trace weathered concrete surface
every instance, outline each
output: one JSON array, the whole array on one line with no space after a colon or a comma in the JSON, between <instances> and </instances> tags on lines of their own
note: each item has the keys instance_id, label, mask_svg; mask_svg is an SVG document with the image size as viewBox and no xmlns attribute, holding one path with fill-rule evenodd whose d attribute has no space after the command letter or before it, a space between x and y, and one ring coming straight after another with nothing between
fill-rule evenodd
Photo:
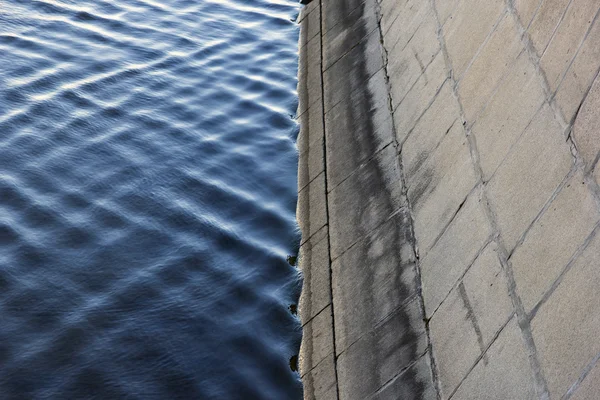
<instances>
[{"instance_id":1,"label":"weathered concrete surface","mask_svg":"<svg viewBox=\"0 0 600 400\"><path fill-rule=\"evenodd\" d=\"M304 329L299 365L307 399L600 399L600 185L600 1L534 0L313 0L300 14L299 123L298 219L303 233L299 267L305 277L299 312Z\"/></svg>"}]
</instances>

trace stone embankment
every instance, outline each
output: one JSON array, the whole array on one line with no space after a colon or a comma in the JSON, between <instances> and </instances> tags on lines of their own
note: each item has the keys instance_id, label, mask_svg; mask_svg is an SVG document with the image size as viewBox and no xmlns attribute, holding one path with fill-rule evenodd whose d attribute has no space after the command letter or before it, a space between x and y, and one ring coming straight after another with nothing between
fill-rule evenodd
<instances>
[{"instance_id":1,"label":"stone embankment","mask_svg":"<svg viewBox=\"0 0 600 400\"><path fill-rule=\"evenodd\" d=\"M334 399L600 399L600 167L596 167L600 149L600 0L314 0L301 11L298 121L302 124L297 146L300 152L298 219L303 233L299 263L305 279L299 308L304 331L299 364L307 399L327 400Z\"/></svg>"}]
</instances>

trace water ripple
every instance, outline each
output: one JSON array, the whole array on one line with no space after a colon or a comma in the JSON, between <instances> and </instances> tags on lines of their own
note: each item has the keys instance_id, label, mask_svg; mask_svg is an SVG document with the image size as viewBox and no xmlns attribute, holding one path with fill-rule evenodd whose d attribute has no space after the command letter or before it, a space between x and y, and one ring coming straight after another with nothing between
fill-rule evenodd
<instances>
[{"instance_id":1,"label":"water ripple","mask_svg":"<svg viewBox=\"0 0 600 400\"><path fill-rule=\"evenodd\" d=\"M299 237L295 219L297 126L291 117L296 107L297 26L292 22L299 9L295 0L5 0L0 7L0 295L0 399L284 399L301 397L301 382L288 366L288 359L298 351L300 328L287 307L298 298L299 280L297 273L286 261L286 256L295 252Z\"/></svg>"}]
</instances>

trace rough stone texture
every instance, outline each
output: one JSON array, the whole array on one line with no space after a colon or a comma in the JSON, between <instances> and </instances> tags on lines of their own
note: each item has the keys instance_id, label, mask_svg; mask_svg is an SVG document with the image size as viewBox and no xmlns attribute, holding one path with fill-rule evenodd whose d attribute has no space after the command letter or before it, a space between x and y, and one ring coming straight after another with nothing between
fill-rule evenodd
<instances>
[{"instance_id":1,"label":"rough stone texture","mask_svg":"<svg viewBox=\"0 0 600 400\"><path fill-rule=\"evenodd\" d=\"M446 225L451 221L459 207L476 184L477 180L471 159L467 140L462 124L456 122L445 136L439 145L428 158L426 153L420 156L426 159L421 167L410 177L408 194L415 216L415 233L419 244L421 256L425 256Z\"/></svg>"},{"instance_id":2,"label":"rough stone texture","mask_svg":"<svg viewBox=\"0 0 600 400\"><path fill-rule=\"evenodd\" d=\"M587 169L591 169L594 165L595 161L600 150L600 131L597 126L600 126L600 80L596 79L584 103L583 104L573 127L573 133L577 147L586 164Z\"/></svg>"},{"instance_id":3,"label":"rough stone texture","mask_svg":"<svg viewBox=\"0 0 600 400\"><path fill-rule=\"evenodd\" d=\"M328 229L326 225L310 239L301 246L300 251L299 266L303 273L303 288L299 303L299 309L301 317L303 321L309 321L331 303L331 291L328 236Z\"/></svg>"},{"instance_id":4,"label":"rough stone texture","mask_svg":"<svg viewBox=\"0 0 600 400\"><path fill-rule=\"evenodd\" d=\"M475 136L480 156L480 162L485 181L489 179L506 156L512 146L522 133L544 101L544 95L540 82L540 78L537 74L534 67L526 53L522 52L507 77L500 85L497 91L491 98L487 106L473 126L472 131Z\"/></svg>"},{"instance_id":5,"label":"rough stone texture","mask_svg":"<svg viewBox=\"0 0 600 400\"><path fill-rule=\"evenodd\" d=\"M420 117L430 106L443 83L445 82L448 76L445 70L444 57L440 51L438 54L415 83L403 99L395 99L392 97L393 102L400 102L397 106L394 103L394 122L396 129L397 142L403 142L406 137L415 125ZM400 84L391 77L390 81L393 92L395 86Z\"/></svg>"},{"instance_id":6,"label":"rough stone texture","mask_svg":"<svg viewBox=\"0 0 600 400\"><path fill-rule=\"evenodd\" d=\"M304 400L337 400L337 386L334 361L334 355L330 354L319 364L313 369L304 375L302 378L304 385Z\"/></svg>"},{"instance_id":7,"label":"rough stone texture","mask_svg":"<svg viewBox=\"0 0 600 400\"><path fill-rule=\"evenodd\" d=\"M351 93L327 113L325 122L327 134L327 167L329 191L338 185L368 159L393 141L393 129L391 115L389 107L384 71L380 70L364 84L365 90L356 91ZM344 153L343 157L336 156Z\"/></svg>"},{"instance_id":8,"label":"rough stone texture","mask_svg":"<svg viewBox=\"0 0 600 400\"><path fill-rule=\"evenodd\" d=\"M597 1L576 1L571 3L547 48L542 57L540 62L550 86L551 90L556 90L561 79L569 65L581 43L584 36L588 30L600 5Z\"/></svg>"},{"instance_id":9,"label":"rough stone texture","mask_svg":"<svg viewBox=\"0 0 600 400\"><path fill-rule=\"evenodd\" d=\"M317 53L319 49L321 40L320 36L316 36L301 52L305 52L306 56L302 57L299 62L298 79L298 83L297 87L299 100L297 115L302 115L310 107L321 100L322 92L322 81L321 70L320 51ZM310 52L311 58L307 58Z\"/></svg>"},{"instance_id":10,"label":"rough stone texture","mask_svg":"<svg viewBox=\"0 0 600 400\"><path fill-rule=\"evenodd\" d=\"M529 25L536 11L542 0L514 0L514 5L518 16L523 27L527 28Z\"/></svg>"},{"instance_id":11,"label":"rough stone texture","mask_svg":"<svg viewBox=\"0 0 600 400\"><path fill-rule=\"evenodd\" d=\"M332 263L333 294L335 310L336 350L339 354L391 314L399 307L415 297L417 284L415 258L412 247L413 242L410 226L408 211L404 209L377 229L372 235L353 246Z\"/></svg>"},{"instance_id":12,"label":"rough stone texture","mask_svg":"<svg viewBox=\"0 0 600 400\"><path fill-rule=\"evenodd\" d=\"M389 145L372 159L330 192L329 198L330 229L331 243L331 256L333 261L359 239L363 237L379 226L403 205L402 188L399 184L400 175L394 146Z\"/></svg>"},{"instance_id":13,"label":"rough stone texture","mask_svg":"<svg viewBox=\"0 0 600 400\"><path fill-rule=\"evenodd\" d=\"M510 317L513 311L508 291L508 285L497 256L495 244L490 244L476 260L459 285L455 287L431 319L430 325L432 341L440 375L443 398L448 398L453 392Z\"/></svg>"},{"instance_id":14,"label":"rough stone texture","mask_svg":"<svg viewBox=\"0 0 600 400\"><path fill-rule=\"evenodd\" d=\"M488 241L491 234L491 228L485 215L481 201L480 194L476 191L469 196L460 210L438 241L421 261L421 270L425 308L427 316L431 316L474 260L480 250Z\"/></svg>"},{"instance_id":15,"label":"rough stone texture","mask_svg":"<svg viewBox=\"0 0 600 400\"><path fill-rule=\"evenodd\" d=\"M530 368L526 350L520 330L514 318L513 318L500 334L498 338L492 345L458 389L452 399L456 400L507 399L516 399L523 400L536 399L535 384Z\"/></svg>"},{"instance_id":16,"label":"rough stone texture","mask_svg":"<svg viewBox=\"0 0 600 400\"><path fill-rule=\"evenodd\" d=\"M532 331L550 393L553 398L559 398L576 382L586 366L591 362L600 351L600 342L598 338L598 328L600 324L600 296L598 296L600 259L600 236L596 236L566 274L552 295L540 309L532 322Z\"/></svg>"},{"instance_id":17,"label":"rough stone texture","mask_svg":"<svg viewBox=\"0 0 600 400\"><path fill-rule=\"evenodd\" d=\"M487 1L473 0L461 0L443 27L443 32L448 53L451 60L455 76L460 79L467 67L501 15L502 10L506 7L503 0L491 0Z\"/></svg>"},{"instance_id":18,"label":"rough stone texture","mask_svg":"<svg viewBox=\"0 0 600 400\"><path fill-rule=\"evenodd\" d=\"M556 28L570 0L542 0L538 9L529 27L528 32L533 44L537 51L538 55L542 55Z\"/></svg>"},{"instance_id":19,"label":"rough stone texture","mask_svg":"<svg viewBox=\"0 0 600 400\"><path fill-rule=\"evenodd\" d=\"M325 161L324 160L324 147L322 141L317 141L311 145L303 152L299 154L298 182L298 186L301 191L303 189L320 174L324 172Z\"/></svg>"},{"instance_id":20,"label":"rough stone texture","mask_svg":"<svg viewBox=\"0 0 600 400\"><path fill-rule=\"evenodd\" d=\"M370 399L373 400L387 400L410 399L418 398L424 400L437 400L437 394L434 388L430 383L432 380L432 370L429 353L425 353L419 360L405 370L376 392Z\"/></svg>"},{"instance_id":21,"label":"rough stone texture","mask_svg":"<svg viewBox=\"0 0 600 400\"><path fill-rule=\"evenodd\" d=\"M597 206L591 194L590 189L585 183L581 174L577 173L568 182L541 217L532 227L523 244L516 250L511 258L518 292L527 311L531 310L536 303L540 300L543 294L557 278L577 249L589 235L599 219Z\"/></svg>"},{"instance_id":22,"label":"rough stone texture","mask_svg":"<svg viewBox=\"0 0 600 400\"><path fill-rule=\"evenodd\" d=\"M328 306L311 320L306 322L303 327L303 336L301 345L299 363L300 375L304 376L323 361L327 356L333 353L334 346L333 341L333 330L332 307Z\"/></svg>"},{"instance_id":23,"label":"rough stone texture","mask_svg":"<svg viewBox=\"0 0 600 400\"><path fill-rule=\"evenodd\" d=\"M590 372L585 378L581 384L576 390L574 394L570 399L573 400L596 400L598 396L598 382L600 382L600 365L596 364Z\"/></svg>"},{"instance_id":24,"label":"rough stone texture","mask_svg":"<svg viewBox=\"0 0 600 400\"><path fill-rule=\"evenodd\" d=\"M462 101L465 118L469 122L473 121L478 112L483 107L502 78L511 66L523 47L519 39L517 28L513 18L510 14L506 13L489 39L483 46L459 83L458 92Z\"/></svg>"},{"instance_id":25,"label":"rough stone texture","mask_svg":"<svg viewBox=\"0 0 600 400\"><path fill-rule=\"evenodd\" d=\"M310 42L313 38L318 37L320 38L320 8L318 7L312 6L307 13L301 14L301 18L300 23L301 27L299 39L299 48L301 49ZM310 62L311 58L305 58Z\"/></svg>"},{"instance_id":26,"label":"rough stone texture","mask_svg":"<svg viewBox=\"0 0 600 400\"><path fill-rule=\"evenodd\" d=\"M518 240L541 210L571 168L572 162L571 154L562 134L562 130L548 106L544 106L536 116L497 171L488 186L490 198L506 247L509 252L514 248Z\"/></svg>"},{"instance_id":27,"label":"rough stone texture","mask_svg":"<svg viewBox=\"0 0 600 400\"><path fill-rule=\"evenodd\" d=\"M340 387L340 399L365 399L374 394L380 388L416 360L426 351L427 341L423 324L418 323L422 318L420 303L416 300L398 310L370 332L362 337L338 357L338 376ZM422 326L421 330L410 329L418 326ZM414 393L415 398L421 398L419 393Z\"/></svg>"},{"instance_id":28,"label":"rough stone texture","mask_svg":"<svg viewBox=\"0 0 600 400\"><path fill-rule=\"evenodd\" d=\"M300 131L297 140L297 145L299 153L307 151L310 146L321 144L319 145L323 146L324 132L323 111L322 102L316 102L301 115L297 119L300 126Z\"/></svg>"},{"instance_id":29,"label":"rough stone texture","mask_svg":"<svg viewBox=\"0 0 600 400\"><path fill-rule=\"evenodd\" d=\"M298 193L297 217L302 234L302 244L307 240L327 223L327 209L325 189L325 178L323 172Z\"/></svg>"}]
</instances>

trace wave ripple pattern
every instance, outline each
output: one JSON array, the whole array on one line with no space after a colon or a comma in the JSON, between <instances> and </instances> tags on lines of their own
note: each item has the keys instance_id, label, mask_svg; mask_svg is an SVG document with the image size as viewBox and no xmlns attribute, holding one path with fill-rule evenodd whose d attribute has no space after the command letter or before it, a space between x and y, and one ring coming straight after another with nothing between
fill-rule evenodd
<instances>
[{"instance_id":1,"label":"wave ripple pattern","mask_svg":"<svg viewBox=\"0 0 600 400\"><path fill-rule=\"evenodd\" d=\"M299 238L295 219L296 191L296 125L291 116L296 110L297 26L291 21L299 11L295 0L3 0L0 7L0 399L284 399L301 397L301 383L288 364L299 345L300 326L288 308L299 295L299 274L285 260L294 251Z\"/></svg>"}]
</instances>

